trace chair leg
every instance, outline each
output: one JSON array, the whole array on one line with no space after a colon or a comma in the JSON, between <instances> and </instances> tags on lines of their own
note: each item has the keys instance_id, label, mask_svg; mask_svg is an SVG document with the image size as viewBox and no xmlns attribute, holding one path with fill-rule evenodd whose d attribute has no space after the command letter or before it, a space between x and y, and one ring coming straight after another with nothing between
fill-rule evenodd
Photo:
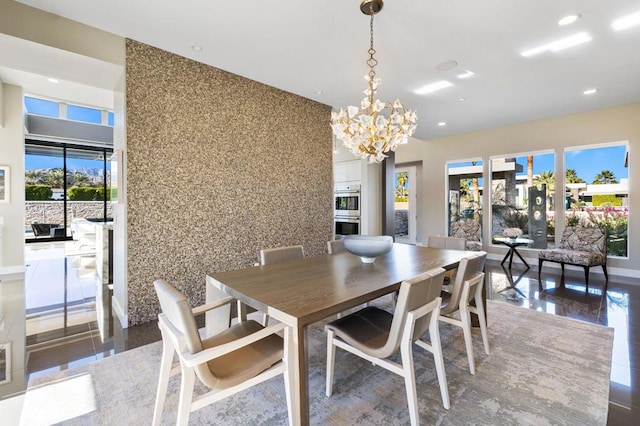
<instances>
[{"instance_id":1,"label":"chair leg","mask_svg":"<svg viewBox=\"0 0 640 426\"><path fill-rule=\"evenodd\" d=\"M160 425L167 392L168 384L170 378L173 360L174 350L169 340L169 337L163 335L163 351L161 360L160 373L153 416L152 426Z\"/></svg>"},{"instance_id":2,"label":"chair leg","mask_svg":"<svg viewBox=\"0 0 640 426\"><path fill-rule=\"evenodd\" d=\"M565 264L563 263L561 263L561 280L565 279L564 278Z\"/></svg>"},{"instance_id":3,"label":"chair leg","mask_svg":"<svg viewBox=\"0 0 640 426\"><path fill-rule=\"evenodd\" d=\"M176 424L182 426L187 426L191 410L191 406L194 386L195 382L195 369L182 366L181 369L182 375L179 400L177 422Z\"/></svg>"},{"instance_id":4,"label":"chair leg","mask_svg":"<svg viewBox=\"0 0 640 426\"><path fill-rule=\"evenodd\" d=\"M334 371L335 355L335 346L333 345L334 333L332 330L327 330L327 354L326 377L326 395L331 397L332 393L332 388Z\"/></svg>"},{"instance_id":5,"label":"chair leg","mask_svg":"<svg viewBox=\"0 0 640 426\"><path fill-rule=\"evenodd\" d=\"M608 282L608 275L607 271L606 264L603 264L602 266L604 275L605 277L605 282Z\"/></svg>"},{"instance_id":6,"label":"chair leg","mask_svg":"<svg viewBox=\"0 0 640 426\"><path fill-rule=\"evenodd\" d=\"M430 340L438 379L444 408L448 410L450 407L450 402L448 390L448 386L445 371L441 341L440 340L438 315L432 314L432 322L429 328Z\"/></svg>"},{"instance_id":7,"label":"chair leg","mask_svg":"<svg viewBox=\"0 0 640 426\"><path fill-rule=\"evenodd\" d=\"M418 425L418 407L415 374L412 351L412 342L408 340L401 343L401 352L402 364L406 390L411 425Z\"/></svg>"},{"instance_id":8,"label":"chair leg","mask_svg":"<svg viewBox=\"0 0 640 426\"><path fill-rule=\"evenodd\" d=\"M470 313L466 304L461 305L460 313L461 319L464 337L467 354L468 358L470 373L471 375L475 375L475 365L473 349L471 330L471 324Z\"/></svg>"},{"instance_id":9,"label":"chair leg","mask_svg":"<svg viewBox=\"0 0 640 426\"><path fill-rule=\"evenodd\" d=\"M490 351L488 336L488 327L487 323L486 314L482 300L483 283L481 282L477 287L474 299L476 302L476 309L480 325L481 333L486 354L489 355Z\"/></svg>"},{"instance_id":10,"label":"chair leg","mask_svg":"<svg viewBox=\"0 0 640 426\"><path fill-rule=\"evenodd\" d=\"M589 266L584 266L585 277L586 289L588 292L589 278Z\"/></svg>"}]
</instances>

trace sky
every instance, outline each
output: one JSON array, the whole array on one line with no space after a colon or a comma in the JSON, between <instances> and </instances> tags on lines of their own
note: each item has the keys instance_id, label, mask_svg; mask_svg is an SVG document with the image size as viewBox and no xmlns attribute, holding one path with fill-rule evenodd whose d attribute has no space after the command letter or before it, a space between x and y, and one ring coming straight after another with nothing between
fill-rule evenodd
<instances>
[{"instance_id":1,"label":"sky","mask_svg":"<svg viewBox=\"0 0 640 426\"><path fill-rule=\"evenodd\" d=\"M25 155L25 166L26 170L54 168L63 168L63 161L62 157L58 157L35 155ZM102 160L74 159L76 158L67 157L67 170L76 170L82 168L102 168L103 164Z\"/></svg>"},{"instance_id":2,"label":"sky","mask_svg":"<svg viewBox=\"0 0 640 426\"><path fill-rule=\"evenodd\" d=\"M567 151L565 154L566 168L576 170L578 176L588 183L592 183L596 175L604 170L608 170L612 172L618 182L623 178L628 178L628 170L624 165L625 153L626 149L625 145L620 145L608 147ZM552 152L548 154L538 154L534 156L533 171L534 175L546 171L554 171L555 166L554 161L555 156ZM515 161L523 166L523 174L526 174L527 160L526 156L517 156ZM452 167L470 166L471 162L463 162L448 165Z\"/></svg>"}]
</instances>

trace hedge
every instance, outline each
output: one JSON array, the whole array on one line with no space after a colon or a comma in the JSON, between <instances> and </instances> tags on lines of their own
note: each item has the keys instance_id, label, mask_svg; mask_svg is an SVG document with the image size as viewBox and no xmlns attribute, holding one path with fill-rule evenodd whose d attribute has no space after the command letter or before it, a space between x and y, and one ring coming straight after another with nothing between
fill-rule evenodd
<instances>
[{"instance_id":1,"label":"hedge","mask_svg":"<svg viewBox=\"0 0 640 426\"><path fill-rule=\"evenodd\" d=\"M622 206L622 198L617 196L613 194L606 195L592 195L592 206L601 206L606 203L610 206Z\"/></svg>"},{"instance_id":2,"label":"hedge","mask_svg":"<svg viewBox=\"0 0 640 426\"><path fill-rule=\"evenodd\" d=\"M97 188L87 187L71 187L68 192L69 194L69 200L74 201L104 201L104 189L101 187ZM110 197L108 192L107 197L108 201Z\"/></svg>"},{"instance_id":3,"label":"hedge","mask_svg":"<svg viewBox=\"0 0 640 426\"><path fill-rule=\"evenodd\" d=\"M25 199L28 201L42 201L51 200L53 193L51 187L46 185L25 185Z\"/></svg>"}]
</instances>

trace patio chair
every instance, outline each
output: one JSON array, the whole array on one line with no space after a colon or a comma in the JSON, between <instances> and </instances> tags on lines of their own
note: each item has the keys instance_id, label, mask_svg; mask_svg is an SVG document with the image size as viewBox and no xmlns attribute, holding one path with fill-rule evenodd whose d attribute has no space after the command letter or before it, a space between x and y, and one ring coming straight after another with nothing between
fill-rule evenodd
<instances>
[{"instance_id":1,"label":"patio chair","mask_svg":"<svg viewBox=\"0 0 640 426\"><path fill-rule=\"evenodd\" d=\"M608 282L608 275L606 266L607 258L607 234L606 230L596 227L587 227L579 225L565 227L562 237L557 249L545 250L538 251L539 261L538 275L540 288L542 291L541 270L544 261L560 263L561 267L561 280L564 280L564 268L565 264L579 266L584 269L586 290L588 290L589 280L589 273L590 267L597 266L602 266L605 279L605 289Z\"/></svg>"},{"instance_id":2,"label":"patio chair","mask_svg":"<svg viewBox=\"0 0 640 426\"><path fill-rule=\"evenodd\" d=\"M450 236L454 237L463 238L466 240L466 250L481 251L482 249L481 234L481 229L480 222L472 220L463 220L465 219L451 223Z\"/></svg>"}]
</instances>

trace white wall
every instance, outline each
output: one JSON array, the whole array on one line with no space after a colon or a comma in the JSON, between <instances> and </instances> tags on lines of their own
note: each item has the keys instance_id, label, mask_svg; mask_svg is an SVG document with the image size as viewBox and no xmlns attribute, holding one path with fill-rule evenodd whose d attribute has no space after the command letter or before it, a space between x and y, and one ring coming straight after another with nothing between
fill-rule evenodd
<instances>
[{"instance_id":1,"label":"white wall","mask_svg":"<svg viewBox=\"0 0 640 426\"><path fill-rule=\"evenodd\" d=\"M4 126L0 128L0 165L10 166L10 199L8 203L0 203L0 217L4 217L2 258L0 264L4 267L18 267L21 271L24 266L24 201L25 197L24 186L24 132L23 111L22 88L12 85L3 84L3 96L2 100L4 115Z\"/></svg>"},{"instance_id":2,"label":"white wall","mask_svg":"<svg viewBox=\"0 0 640 426\"><path fill-rule=\"evenodd\" d=\"M444 234L446 230L446 198L445 193L446 161L482 158L486 177L490 156L523 153L551 149L555 150L557 168L561 167L565 148L575 146L622 141L629 141L629 205L631 213L629 217L629 233L632 237L635 232L640 232L640 185L634 185L634 171L640 164L640 102L621 106L552 118L425 141L416 141L400 146L396 152L396 165L421 160L423 172L418 191L422 195L418 202L418 241L424 242L428 235ZM613 273L640 277L640 238L631 237L629 241L629 259L610 259L608 265ZM505 253L502 248L487 246L486 242L490 240L490 215L483 215L483 241L491 253ZM483 211L490 212L489 197L484 197ZM530 250L529 257L537 257L536 252Z\"/></svg>"}]
</instances>

